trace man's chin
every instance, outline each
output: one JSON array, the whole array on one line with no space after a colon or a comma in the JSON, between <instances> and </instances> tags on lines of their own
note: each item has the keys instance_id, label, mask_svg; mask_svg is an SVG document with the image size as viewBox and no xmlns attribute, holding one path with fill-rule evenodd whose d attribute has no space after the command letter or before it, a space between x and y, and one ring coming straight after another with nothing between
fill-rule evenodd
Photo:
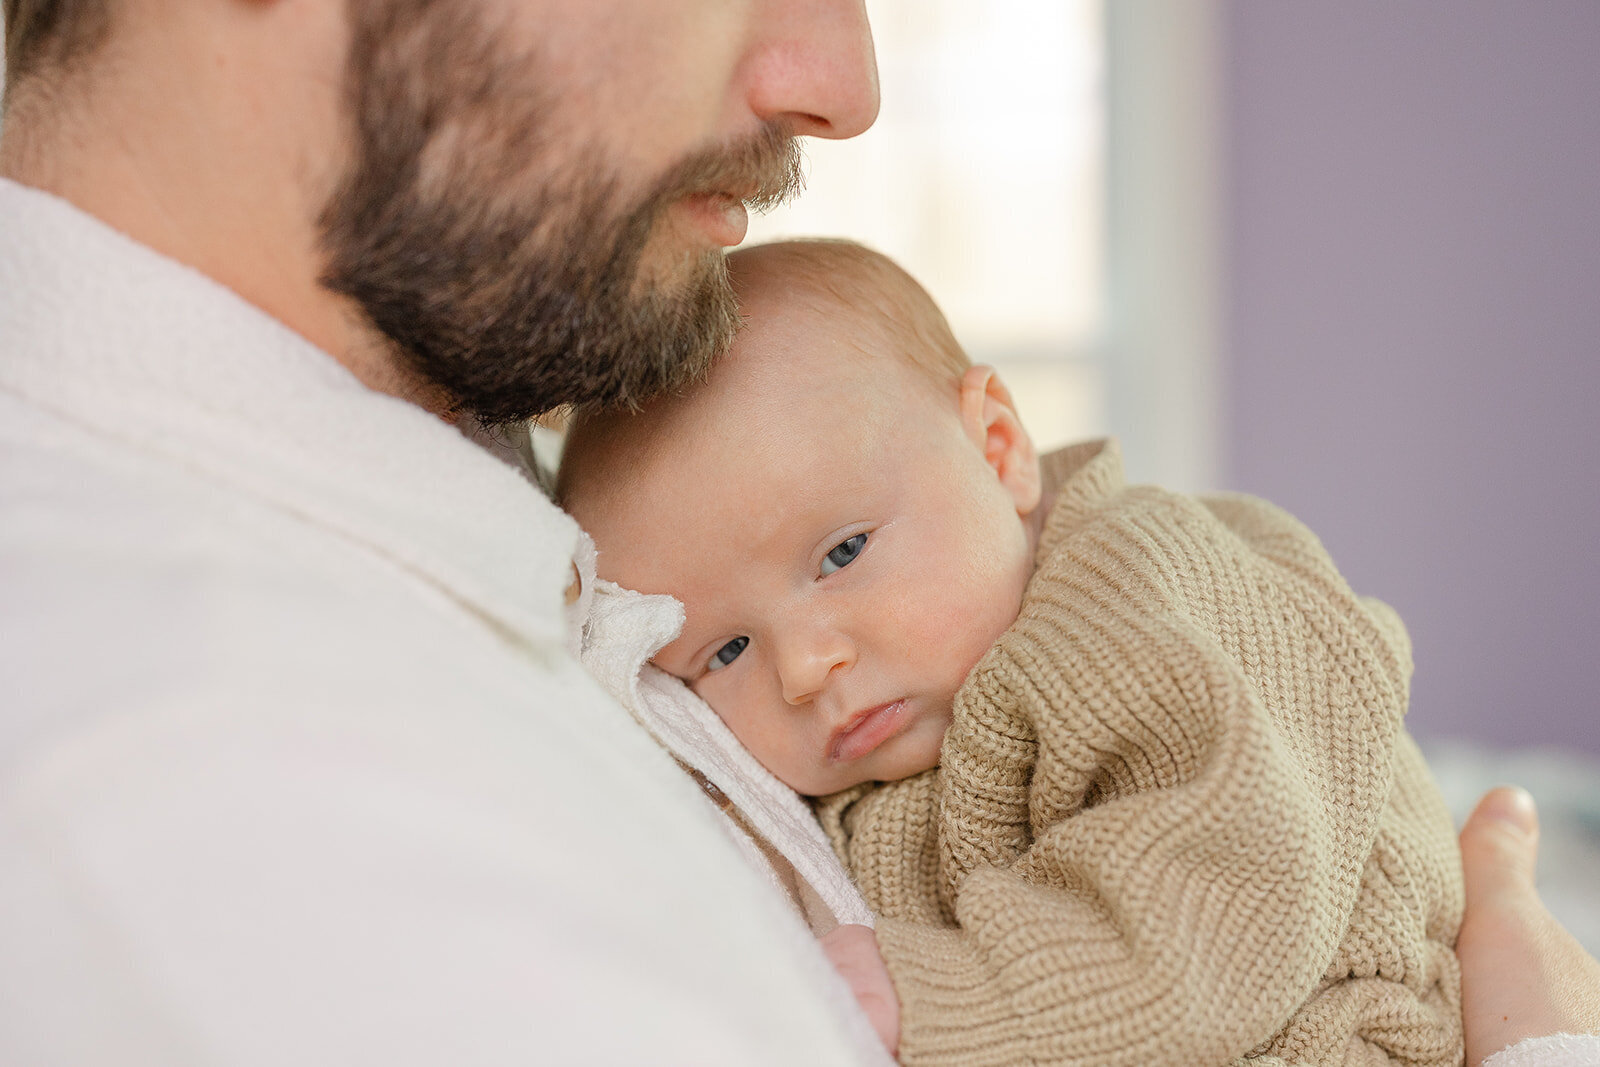
<instances>
[{"instance_id":1,"label":"man's chin","mask_svg":"<svg viewBox=\"0 0 1600 1067\"><path fill-rule=\"evenodd\" d=\"M686 245L678 236L677 227L662 227L643 248L630 291L630 299L638 302L697 304L705 301L709 290L719 286L727 286L725 252L721 246L708 246L702 243Z\"/></svg>"},{"instance_id":2,"label":"man's chin","mask_svg":"<svg viewBox=\"0 0 1600 1067\"><path fill-rule=\"evenodd\" d=\"M419 360L419 369L458 398L458 407L491 426L514 422L563 406L610 408L635 407L703 379L714 359L728 349L739 322L723 254L718 250L679 255L678 261L636 272L633 286L639 294L620 301L607 313L591 308L592 317L570 332L543 336L544 347L528 349L526 337L507 337L499 330L501 344L485 343L460 361L439 362ZM527 321L512 315L511 322Z\"/></svg>"}]
</instances>

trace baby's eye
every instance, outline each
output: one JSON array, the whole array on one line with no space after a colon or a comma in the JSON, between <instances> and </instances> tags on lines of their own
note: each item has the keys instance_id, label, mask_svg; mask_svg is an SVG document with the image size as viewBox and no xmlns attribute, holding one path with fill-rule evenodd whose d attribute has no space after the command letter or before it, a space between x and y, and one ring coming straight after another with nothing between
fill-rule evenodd
<instances>
[{"instance_id":1,"label":"baby's eye","mask_svg":"<svg viewBox=\"0 0 1600 1067\"><path fill-rule=\"evenodd\" d=\"M860 533L838 544L826 555L821 565L821 574L825 576L845 567L857 557L864 547L868 539L868 533Z\"/></svg>"},{"instance_id":2,"label":"baby's eye","mask_svg":"<svg viewBox=\"0 0 1600 1067\"><path fill-rule=\"evenodd\" d=\"M749 637L741 636L728 642L716 651L707 665L707 671L716 671L732 663L743 651L749 643Z\"/></svg>"}]
</instances>

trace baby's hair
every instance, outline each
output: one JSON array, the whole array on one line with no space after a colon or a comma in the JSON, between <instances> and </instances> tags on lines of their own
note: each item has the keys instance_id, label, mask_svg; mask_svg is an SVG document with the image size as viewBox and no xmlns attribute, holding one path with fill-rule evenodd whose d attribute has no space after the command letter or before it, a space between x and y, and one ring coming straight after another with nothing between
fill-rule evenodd
<instances>
[{"instance_id":1,"label":"baby's hair","mask_svg":"<svg viewBox=\"0 0 1600 1067\"><path fill-rule=\"evenodd\" d=\"M771 284L814 298L858 316L863 322L883 330L893 349L939 384L959 381L972 362L955 338L942 311L916 279L889 257L847 239L805 238L752 246L728 254L729 272L738 290L742 272L747 280L758 264L771 274Z\"/></svg>"},{"instance_id":2,"label":"baby's hair","mask_svg":"<svg viewBox=\"0 0 1600 1067\"><path fill-rule=\"evenodd\" d=\"M804 304L814 313L848 320L855 328L876 332L882 350L919 372L936 392L955 391L971 364L937 305L919 283L893 260L852 241L837 239L798 239L753 246L728 254L729 275L740 298L758 288ZM656 399L643 409L573 410L567 429L567 446L557 474L555 493L558 503L570 509L578 492L624 493L631 470L630 453L652 447L651 438L694 392L694 386Z\"/></svg>"}]
</instances>

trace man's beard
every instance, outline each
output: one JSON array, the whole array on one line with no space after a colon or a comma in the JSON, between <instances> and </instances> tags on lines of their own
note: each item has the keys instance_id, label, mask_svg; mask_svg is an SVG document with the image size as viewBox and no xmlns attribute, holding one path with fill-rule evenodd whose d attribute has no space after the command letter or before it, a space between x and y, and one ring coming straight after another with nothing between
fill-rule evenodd
<instances>
[{"instance_id":1,"label":"man's beard","mask_svg":"<svg viewBox=\"0 0 1600 1067\"><path fill-rule=\"evenodd\" d=\"M663 211L688 194L755 191L745 202L770 207L799 191L800 161L795 141L775 125L744 141L699 152L674 167L628 205L620 181L596 152L553 143L550 95L531 85L532 58L508 54L466 4L412 0L353 1L347 92L356 134L355 159L318 220L327 263L321 284L353 299L411 370L446 393L454 409L493 427L568 405L634 405L699 378L732 338L739 321L720 248L687 251L669 278L642 277L642 255Z\"/></svg>"}]
</instances>

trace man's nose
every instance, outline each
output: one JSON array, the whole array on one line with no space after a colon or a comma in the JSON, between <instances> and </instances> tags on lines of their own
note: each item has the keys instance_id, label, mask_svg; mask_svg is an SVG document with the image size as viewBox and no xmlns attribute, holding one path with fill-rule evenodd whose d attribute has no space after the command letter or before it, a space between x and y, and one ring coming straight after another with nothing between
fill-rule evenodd
<instances>
[{"instance_id":1,"label":"man's nose","mask_svg":"<svg viewBox=\"0 0 1600 1067\"><path fill-rule=\"evenodd\" d=\"M802 705L814 699L825 689L835 670L847 669L854 664L856 657L855 645L846 634L831 626L814 626L802 632L791 631L779 644L777 664L784 698L790 705Z\"/></svg>"},{"instance_id":2,"label":"man's nose","mask_svg":"<svg viewBox=\"0 0 1600 1067\"><path fill-rule=\"evenodd\" d=\"M760 119L781 123L793 134L839 139L854 137L869 128L878 116L879 90L874 48L863 0L761 0L761 20L756 37L744 61L750 107Z\"/></svg>"}]
</instances>

